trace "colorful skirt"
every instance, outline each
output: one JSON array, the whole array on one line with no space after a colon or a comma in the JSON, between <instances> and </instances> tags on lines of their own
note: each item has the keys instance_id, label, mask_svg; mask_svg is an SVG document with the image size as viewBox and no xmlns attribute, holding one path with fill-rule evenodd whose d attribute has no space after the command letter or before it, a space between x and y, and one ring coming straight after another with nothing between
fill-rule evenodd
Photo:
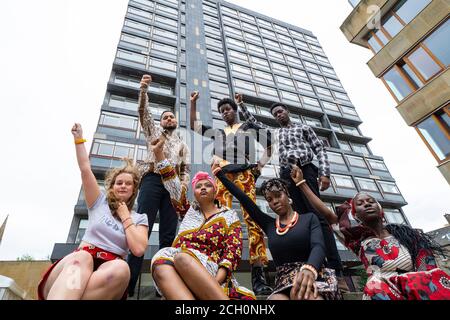
<instances>
[{"instance_id":1,"label":"colorful skirt","mask_svg":"<svg viewBox=\"0 0 450 320\"><path fill-rule=\"evenodd\" d=\"M301 267L305 263L301 262L294 262L292 263L287 263L276 267L275 287L272 293L268 298L269 300L274 294L281 293L286 293L289 297L290 290L293 286L295 278ZM316 281L318 292L324 300L343 300L342 295L338 288L338 283L335 270L328 268L323 268L319 270L318 277Z\"/></svg>"},{"instance_id":2,"label":"colorful skirt","mask_svg":"<svg viewBox=\"0 0 450 320\"><path fill-rule=\"evenodd\" d=\"M82 250L90 253L93 258L94 266L94 271L96 270L105 262L117 259L123 259L120 256L110 252L91 245L89 246L85 246L81 248L78 248L72 252L77 252ZM63 258L57 261L50 266L44 274L43 277L39 283L38 288L38 300L45 300L44 293L44 288L49 276L53 270L57 265ZM126 289L121 299L122 300L126 300L128 295Z\"/></svg>"},{"instance_id":3,"label":"colorful skirt","mask_svg":"<svg viewBox=\"0 0 450 320\"><path fill-rule=\"evenodd\" d=\"M151 269L152 273L156 266L164 264L174 266L174 258L177 254L182 252L190 255L204 267L214 277L215 277L219 268L218 264L214 262L205 254L193 249L186 249L167 247L158 251L154 256L151 263ZM232 274L229 273L228 277L222 286L224 293L232 300L256 300L256 297L252 291L240 285L239 284ZM163 294L155 282L155 288L162 297Z\"/></svg>"},{"instance_id":4,"label":"colorful skirt","mask_svg":"<svg viewBox=\"0 0 450 320\"><path fill-rule=\"evenodd\" d=\"M363 300L450 300L450 276L440 268L436 268L429 271L408 272L406 273L384 277L382 272L372 275L368 280L364 289L364 293Z\"/></svg>"}]
</instances>

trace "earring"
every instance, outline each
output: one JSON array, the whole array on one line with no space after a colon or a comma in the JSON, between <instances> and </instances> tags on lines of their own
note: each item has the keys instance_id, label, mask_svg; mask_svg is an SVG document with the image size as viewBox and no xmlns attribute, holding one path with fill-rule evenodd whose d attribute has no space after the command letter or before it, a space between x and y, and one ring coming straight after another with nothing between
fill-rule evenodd
<instances>
[{"instance_id":1,"label":"earring","mask_svg":"<svg viewBox=\"0 0 450 320\"><path fill-rule=\"evenodd\" d=\"M293 203L293 201L290 197L289 199L289 204L292 205Z\"/></svg>"}]
</instances>

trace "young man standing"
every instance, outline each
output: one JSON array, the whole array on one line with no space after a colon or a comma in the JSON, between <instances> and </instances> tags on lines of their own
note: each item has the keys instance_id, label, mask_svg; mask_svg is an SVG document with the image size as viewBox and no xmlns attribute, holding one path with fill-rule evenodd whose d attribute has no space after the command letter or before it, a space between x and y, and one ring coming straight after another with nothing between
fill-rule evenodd
<instances>
[{"instance_id":1,"label":"young man standing","mask_svg":"<svg viewBox=\"0 0 450 320\"><path fill-rule=\"evenodd\" d=\"M218 110L226 124L224 129L215 129L210 132L214 139L214 157L219 163L227 177L237 185L255 202L256 198L256 180L259 176L263 167L269 159L271 147L270 131L259 126L253 122L249 121L242 123L237 122L237 105L234 100L227 98L218 101ZM242 214L248 230L250 263L252 270L252 285L255 295L263 295L270 294L272 290L267 283L264 272L264 266L267 266L268 262L264 240L264 234L257 224L252 220L246 210L241 206ZM196 124L196 102L199 96L197 92L192 92L191 97L191 129L204 136L211 127ZM216 198L222 205L232 208L232 196L221 182L217 179L217 193ZM255 140L263 145L265 152L259 161L256 161L256 150ZM242 102L242 95L236 94L236 99Z\"/></svg>"},{"instance_id":2,"label":"young man standing","mask_svg":"<svg viewBox=\"0 0 450 320\"><path fill-rule=\"evenodd\" d=\"M147 158L139 167L141 175L141 181L138 199L137 200L138 205L137 212L144 213L148 215L149 229L149 238L158 210L160 215L159 240L159 248L170 247L175 237L177 224L178 220L176 211L172 203L169 193L165 188L162 182L162 177L157 172L155 156L151 148L151 143L163 135L166 141L165 142L163 151L165 156L174 166L182 184L183 193L182 197L185 197L189 180L189 170L190 155L189 148L180 138L175 131L177 127L177 121L173 112L167 111L162 113L159 127L154 121L151 114L148 109L149 105L147 90L152 80L151 75L144 75L140 83L140 91L138 105L139 118L143 132L147 140ZM129 286L129 295L132 296L140 273L143 261L143 257L137 257L130 253L128 260L131 272L131 276Z\"/></svg>"},{"instance_id":3,"label":"young man standing","mask_svg":"<svg viewBox=\"0 0 450 320\"><path fill-rule=\"evenodd\" d=\"M288 190L290 195L299 214L310 212L314 212L318 217L320 222L325 242L326 248L327 267L335 269L338 276L342 274L342 265L331 226L327 222L309 203L305 196L298 190L290 175L292 165L297 165L303 172L306 182L316 195L320 198L320 191L324 191L330 187L330 168L327 155L324 146L311 127L305 124L294 124L290 119L288 107L281 103L274 103L270 108L271 113L281 128L277 129L280 170L280 177L288 182ZM242 102L239 105L246 120L263 126L246 108ZM312 162L315 154L319 162L319 169Z\"/></svg>"}]
</instances>

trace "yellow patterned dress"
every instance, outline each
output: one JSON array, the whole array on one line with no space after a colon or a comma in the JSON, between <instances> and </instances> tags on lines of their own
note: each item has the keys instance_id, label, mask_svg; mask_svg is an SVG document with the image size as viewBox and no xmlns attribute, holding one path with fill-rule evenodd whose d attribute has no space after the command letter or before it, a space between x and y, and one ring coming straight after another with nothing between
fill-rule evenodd
<instances>
[{"instance_id":1,"label":"yellow patterned dress","mask_svg":"<svg viewBox=\"0 0 450 320\"><path fill-rule=\"evenodd\" d=\"M179 252L187 253L193 257L206 268L206 269L214 278L220 267L225 267L228 271L227 279L222 286L225 293L230 299L243 300L255 300L256 298L253 292L244 287L240 286L232 273L237 267L240 261L242 252L242 233L240 220L234 210L226 208L222 211L206 219L200 211L190 207L181 223L178 234L171 247L161 249L154 255L151 265L152 272L156 265L165 264L174 266L174 258ZM157 286L158 293L162 294Z\"/></svg>"}]
</instances>

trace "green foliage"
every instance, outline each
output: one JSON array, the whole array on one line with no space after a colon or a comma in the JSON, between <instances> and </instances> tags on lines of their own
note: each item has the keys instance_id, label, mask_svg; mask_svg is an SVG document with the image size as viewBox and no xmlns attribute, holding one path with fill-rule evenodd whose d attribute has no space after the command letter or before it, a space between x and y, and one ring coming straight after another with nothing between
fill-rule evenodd
<instances>
[{"instance_id":1,"label":"green foliage","mask_svg":"<svg viewBox=\"0 0 450 320\"><path fill-rule=\"evenodd\" d=\"M20 257L16 258L16 261L33 261L35 260L34 257L28 254L24 254Z\"/></svg>"},{"instance_id":2,"label":"green foliage","mask_svg":"<svg viewBox=\"0 0 450 320\"><path fill-rule=\"evenodd\" d=\"M367 282L368 278L367 271L366 273L365 269L361 268L356 271L356 274L359 278L357 285L358 285L360 291L364 291L363 290Z\"/></svg>"}]
</instances>

